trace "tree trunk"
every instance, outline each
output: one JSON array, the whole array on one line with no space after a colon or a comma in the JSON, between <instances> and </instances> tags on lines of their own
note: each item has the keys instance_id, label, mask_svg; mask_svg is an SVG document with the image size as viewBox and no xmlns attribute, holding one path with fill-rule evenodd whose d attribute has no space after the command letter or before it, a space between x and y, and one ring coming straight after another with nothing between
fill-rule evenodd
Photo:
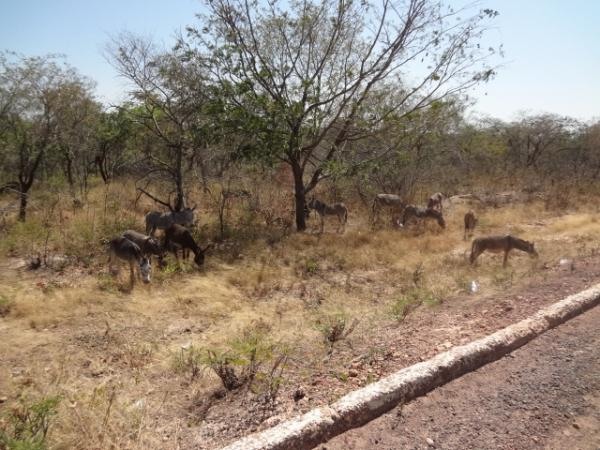
<instances>
[{"instance_id":1,"label":"tree trunk","mask_svg":"<svg viewBox=\"0 0 600 450\"><path fill-rule=\"evenodd\" d=\"M175 148L177 153L176 158L176 169L175 176L176 192L176 196L174 204L174 210L179 211L183 210L186 206L185 197L183 186L183 154L184 150L181 145Z\"/></svg>"},{"instance_id":2,"label":"tree trunk","mask_svg":"<svg viewBox=\"0 0 600 450\"><path fill-rule=\"evenodd\" d=\"M303 232L306 228L305 206L306 204L305 195L305 189L303 179L303 170L297 162L291 163L294 180L296 226L298 232Z\"/></svg>"},{"instance_id":3,"label":"tree trunk","mask_svg":"<svg viewBox=\"0 0 600 450\"><path fill-rule=\"evenodd\" d=\"M20 188L20 200L19 217L19 221L24 222L26 218L26 210L28 201L28 197L27 193L28 192L23 190L23 187Z\"/></svg>"}]
</instances>

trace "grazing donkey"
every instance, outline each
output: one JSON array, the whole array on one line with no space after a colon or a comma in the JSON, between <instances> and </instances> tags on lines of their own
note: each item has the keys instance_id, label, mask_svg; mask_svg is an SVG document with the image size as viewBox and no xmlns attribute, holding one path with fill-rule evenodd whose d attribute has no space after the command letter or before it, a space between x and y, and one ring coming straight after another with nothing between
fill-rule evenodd
<instances>
[{"instance_id":1,"label":"grazing donkey","mask_svg":"<svg viewBox=\"0 0 600 450\"><path fill-rule=\"evenodd\" d=\"M160 244L158 240L151 236L148 236L134 230L127 230L122 233L122 236L128 239L133 242L139 246L144 256L149 257L153 255L157 256L157 261L160 268L163 264L164 250Z\"/></svg>"},{"instance_id":2,"label":"grazing donkey","mask_svg":"<svg viewBox=\"0 0 600 450\"><path fill-rule=\"evenodd\" d=\"M400 214L406 205L399 195L392 194L377 194L374 199L372 207L372 224L374 225L379 220L379 216L381 209L385 207L392 209L393 213Z\"/></svg>"},{"instance_id":3,"label":"grazing donkey","mask_svg":"<svg viewBox=\"0 0 600 450\"><path fill-rule=\"evenodd\" d=\"M164 249L170 250L175 256L179 263L178 249L182 250L183 259L187 259L189 255L189 249L195 254L194 261L199 267L204 263L205 253L213 244L209 244L203 249L198 246L194 240L189 230L178 224L174 224L165 230L165 234Z\"/></svg>"},{"instance_id":4,"label":"grazing donkey","mask_svg":"<svg viewBox=\"0 0 600 450\"><path fill-rule=\"evenodd\" d=\"M509 253L511 250L516 249L523 251L529 254L533 257L539 256L534 247L534 242L529 242L524 240L510 235L504 236L495 236L475 239L473 242L470 257L470 263L473 265L480 254L486 251L497 253L504 252L503 267L506 267Z\"/></svg>"},{"instance_id":5,"label":"grazing donkey","mask_svg":"<svg viewBox=\"0 0 600 450\"><path fill-rule=\"evenodd\" d=\"M465 214L464 219L464 240L466 241L468 236L472 236L473 233L476 226L478 222L478 219L472 209Z\"/></svg>"},{"instance_id":6,"label":"grazing donkey","mask_svg":"<svg viewBox=\"0 0 600 450\"><path fill-rule=\"evenodd\" d=\"M338 218L340 226L344 229L347 221L348 212L346 206L342 203L335 203L331 205L328 205L314 198L312 198L308 204L308 208L314 210L319 214L320 220L320 231L322 234L324 227L324 217L328 215L334 215Z\"/></svg>"},{"instance_id":7,"label":"grazing donkey","mask_svg":"<svg viewBox=\"0 0 600 450\"><path fill-rule=\"evenodd\" d=\"M135 281L135 273L134 266L137 264L141 278L144 283L150 283L151 264L150 259L144 256L139 246L125 237L121 236L112 239L109 243L109 267L111 267L113 256L128 262L130 267L130 284L132 289Z\"/></svg>"},{"instance_id":8,"label":"grazing donkey","mask_svg":"<svg viewBox=\"0 0 600 450\"><path fill-rule=\"evenodd\" d=\"M192 208L185 208L180 211L167 212L163 213L156 211L149 212L145 217L146 230L146 234L153 236L156 229L161 229L165 230L174 224L191 225L194 223L194 213L196 206Z\"/></svg>"},{"instance_id":9,"label":"grazing donkey","mask_svg":"<svg viewBox=\"0 0 600 450\"><path fill-rule=\"evenodd\" d=\"M434 209L427 208L423 208L412 205L408 205L404 210L403 218L399 226L404 227L407 221L414 217L422 219L435 219L440 227L445 228L446 224L441 212Z\"/></svg>"},{"instance_id":10,"label":"grazing donkey","mask_svg":"<svg viewBox=\"0 0 600 450\"><path fill-rule=\"evenodd\" d=\"M134 230L127 230L122 233L122 236L138 245L145 256L154 255L159 256L163 254L163 250L160 244L157 239Z\"/></svg>"},{"instance_id":11,"label":"grazing donkey","mask_svg":"<svg viewBox=\"0 0 600 450\"><path fill-rule=\"evenodd\" d=\"M442 213L442 203L444 199L444 195L440 192L436 192L438 193L435 193L428 199L427 206L428 209L435 209Z\"/></svg>"}]
</instances>

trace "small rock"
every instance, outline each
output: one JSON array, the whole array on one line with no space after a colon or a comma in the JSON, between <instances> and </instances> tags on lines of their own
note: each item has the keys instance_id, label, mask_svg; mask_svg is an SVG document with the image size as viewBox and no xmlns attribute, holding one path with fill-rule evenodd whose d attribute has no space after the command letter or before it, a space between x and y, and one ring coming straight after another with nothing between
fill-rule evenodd
<instances>
[{"instance_id":1,"label":"small rock","mask_svg":"<svg viewBox=\"0 0 600 450\"><path fill-rule=\"evenodd\" d=\"M8 399L9 398L5 396L1 396L0 399L0 404L6 402Z\"/></svg>"},{"instance_id":2,"label":"small rock","mask_svg":"<svg viewBox=\"0 0 600 450\"><path fill-rule=\"evenodd\" d=\"M430 447L434 447L434 441L430 438L426 438L426 441L427 443Z\"/></svg>"},{"instance_id":3,"label":"small rock","mask_svg":"<svg viewBox=\"0 0 600 450\"><path fill-rule=\"evenodd\" d=\"M181 345L181 349L186 350L188 350L192 345L191 341L189 341Z\"/></svg>"},{"instance_id":4,"label":"small rock","mask_svg":"<svg viewBox=\"0 0 600 450\"><path fill-rule=\"evenodd\" d=\"M281 422L281 417L279 416L272 416L264 421L263 424L267 427L272 427L276 425Z\"/></svg>"},{"instance_id":5,"label":"small rock","mask_svg":"<svg viewBox=\"0 0 600 450\"><path fill-rule=\"evenodd\" d=\"M479 283L478 283L474 280L472 280L469 286L469 291L474 294L475 292L476 294L479 290Z\"/></svg>"},{"instance_id":6,"label":"small rock","mask_svg":"<svg viewBox=\"0 0 600 450\"><path fill-rule=\"evenodd\" d=\"M575 422L572 424L573 428L580 430L578 429L580 429L580 425L577 423Z\"/></svg>"},{"instance_id":7,"label":"small rock","mask_svg":"<svg viewBox=\"0 0 600 450\"><path fill-rule=\"evenodd\" d=\"M348 376L351 377L357 377L358 375L358 371L354 369L350 369L348 372Z\"/></svg>"},{"instance_id":8,"label":"small rock","mask_svg":"<svg viewBox=\"0 0 600 450\"><path fill-rule=\"evenodd\" d=\"M300 387L296 389L293 396L293 400L296 402L297 402L304 398L306 394L305 393L304 389L301 387Z\"/></svg>"}]
</instances>

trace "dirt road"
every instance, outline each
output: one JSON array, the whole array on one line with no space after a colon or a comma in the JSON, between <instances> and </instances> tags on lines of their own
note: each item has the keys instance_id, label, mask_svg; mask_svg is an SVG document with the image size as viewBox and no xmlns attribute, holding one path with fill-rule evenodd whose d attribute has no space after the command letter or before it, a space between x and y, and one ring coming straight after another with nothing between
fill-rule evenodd
<instances>
[{"instance_id":1,"label":"dirt road","mask_svg":"<svg viewBox=\"0 0 600 450\"><path fill-rule=\"evenodd\" d=\"M394 410L359 429L352 430L319 447L321 450L362 449L537 449L600 449L600 306L541 336L529 344L506 357L452 382L409 404Z\"/></svg>"}]
</instances>

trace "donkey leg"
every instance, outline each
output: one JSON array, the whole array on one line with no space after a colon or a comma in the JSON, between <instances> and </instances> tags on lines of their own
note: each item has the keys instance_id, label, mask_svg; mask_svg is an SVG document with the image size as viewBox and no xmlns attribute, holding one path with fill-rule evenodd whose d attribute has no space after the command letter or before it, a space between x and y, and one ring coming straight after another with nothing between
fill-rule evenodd
<instances>
[{"instance_id":1,"label":"donkey leg","mask_svg":"<svg viewBox=\"0 0 600 450\"><path fill-rule=\"evenodd\" d=\"M504 255L503 264L503 268L506 268L507 264L508 255L510 250L506 250L508 251L505 251Z\"/></svg>"},{"instance_id":2,"label":"donkey leg","mask_svg":"<svg viewBox=\"0 0 600 450\"><path fill-rule=\"evenodd\" d=\"M135 282L135 272L134 268L133 261L130 260L129 262L130 268L130 285L131 289L133 289Z\"/></svg>"}]
</instances>

